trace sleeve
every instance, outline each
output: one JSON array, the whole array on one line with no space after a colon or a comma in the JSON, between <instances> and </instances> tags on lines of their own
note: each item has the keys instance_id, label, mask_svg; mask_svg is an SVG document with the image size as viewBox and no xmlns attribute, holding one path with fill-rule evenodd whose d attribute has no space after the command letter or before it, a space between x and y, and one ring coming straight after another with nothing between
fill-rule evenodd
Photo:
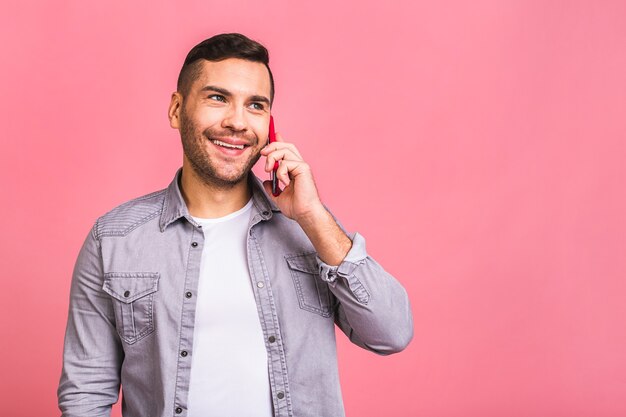
<instances>
[{"instance_id":1,"label":"sleeve","mask_svg":"<svg viewBox=\"0 0 626 417\"><path fill-rule=\"evenodd\" d=\"M113 306L109 296L102 290L103 272L101 252L99 243L95 235L97 221L83 243L74 267L70 292L69 310L65 336L63 356L63 366L58 389L58 405L63 417L105 417L110 415L112 405L117 402L120 388L120 371L123 358L123 352L120 340L116 330Z\"/></svg>"},{"instance_id":2,"label":"sleeve","mask_svg":"<svg viewBox=\"0 0 626 417\"><path fill-rule=\"evenodd\" d=\"M338 300L338 304L335 319L337 325L348 337L355 344L378 354L386 355L402 351L413 338L413 322L410 304L407 293L400 283L367 254L364 238L358 232L348 236L352 239L352 247L342 262L337 266L330 266L317 257L321 279L328 283L330 290Z\"/></svg>"}]
</instances>

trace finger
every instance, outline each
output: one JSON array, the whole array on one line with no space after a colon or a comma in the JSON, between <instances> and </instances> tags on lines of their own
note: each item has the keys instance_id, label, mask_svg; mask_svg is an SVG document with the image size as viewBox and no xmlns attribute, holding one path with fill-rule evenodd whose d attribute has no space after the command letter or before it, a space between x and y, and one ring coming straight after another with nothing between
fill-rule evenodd
<instances>
[{"instance_id":1,"label":"finger","mask_svg":"<svg viewBox=\"0 0 626 417\"><path fill-rule=\"evenodd\" d=\"M280 160L282 161L279 161L279 167L277 171L276 170L276 175L279 181L283 183L284 187L286 187L290 184L291 180L289 176L289 172L288 161L284 160Z\"/></svg>"},{"instance_id":2,"label":"finger","mask_svg":"<svg viewBox=\"0 0 626 417\"><path fill-rule=\"evenodd\" d=\"M299 153L299 152L293 143L286 142L282 141L284 142L275 142L269 143L261 149L264 151L270 149L275 149L288 148L292 149L295 153Z\"/></svg>"},{"instance_id":3,"label":"finger","mask_svg":"<svg viewBox=\"0 0 626 417\"><path fill-rule=\"evenodd\" d=\"M282 149L286 148L289 149L301 159L303 158L300 153L296 147L291 143L282 141L278 142L274 142L265 146L261 151L261 154L266 155L266 154L275 150Z\"/></svg>"},{"instance_id":4,"label":"finger","mask_svg":"<svg viewBox=\"0 0 626 417\"><path fill-rule=\"evenodd\" d=\"M294 160L303 160L299 156L293 153L291 149L285 148L273 151L266 155L267 158L265 164L265 171L268 172L272 170L276 161L285 160L283 159Z\"/></svg>"},{"instance_id":5,"label":"finger","mask_svg":"<svg viewBox=\"0 0 626 417\"><path fill-rule=\"evenodd\" d=\"M279 161L279 167L276 174L278 179L287 187L295 177L306 172L306 171L311 169L306 162L302 161L286 160L284 159Z\"/></svg>"},{"instance_id":6,"label":"finger","mask_svg":"<svg viewBox=\"0 0 626 417\"><path fill-rule=\"evenodd\" d=\"M282 147L288 143L284 141L284 138L277 133L275 135L276 140L273 142L269 142L269 137L265 145L261 150L261 153L264 154L270 150L274 150L278 148Z\"/></svg>"}]
</instances>

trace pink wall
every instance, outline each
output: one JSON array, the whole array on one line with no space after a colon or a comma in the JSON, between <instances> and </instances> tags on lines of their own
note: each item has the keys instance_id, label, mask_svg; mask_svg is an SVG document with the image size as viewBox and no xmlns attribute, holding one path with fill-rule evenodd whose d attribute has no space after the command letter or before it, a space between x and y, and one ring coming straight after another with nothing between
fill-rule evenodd
<instances>
[{"instance_id":1,"label":"pink wall","mask_svg":"<svg viewBox=\"0 0 626 417\"><path fill-rule=\"evenodd\" d=\"M73 2L3 2L0 14L1 46L2 204L1 375L2 415L20 416L57 415L56 396L71 270L81 243L94 219L122 201L166 186L182 159L178 132L169 128L165 111L186 51L204 38L223 31L240 31L268 45L277 85L277 129L297 145L313 168L323 199L350 230L360 231L368 240L369 252L405 285L411 297L415 319L415 340L403 354L380 358L341 340L339 361L348 416L626 416L626 167L626 2L534 1L355 2L145 1Z\"/></svg>"}]
</instances>

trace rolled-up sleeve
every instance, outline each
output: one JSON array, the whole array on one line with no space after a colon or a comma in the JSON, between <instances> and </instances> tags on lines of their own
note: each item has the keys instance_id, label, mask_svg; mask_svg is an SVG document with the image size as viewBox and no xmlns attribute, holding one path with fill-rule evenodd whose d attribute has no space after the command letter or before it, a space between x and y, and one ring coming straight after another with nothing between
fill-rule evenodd
<instances>
[{"instance_id":1,"label":"rolled-up sleeve","mask_svg":"<svg viewBox=\"0 0 626 417\"><path fill-rule=\"evenodd\" d=\"M321 279L328 283L330 289L339 302L337 308L335 320L337 324L353 343L379 354L386 355L402 351L413 338L413 322L410 304L406 290L399 282L367 254L364 236L356 233L347 236L352 240L352 247L341 263L336 266L330 266L317 257Z\"/></svg>"},{"instance_id":2,"label":"rolled-up sleeve","mask_svg":"<svg viewBox=\"0 0 626 417\"><path fill-rule=\"evenodd\" d=\"M110 416L111 406L118 401L120 383L120 369L123 358L123 353L119 337L116 330L113 307L109 296L102 290L103 272L99 243L95 235L96 224L83 243L74 267L71 286L68 318L65 336L63 356L63 367L57 393L59 407L63 417L81 417Z\"/></svg>"}]
</instances>

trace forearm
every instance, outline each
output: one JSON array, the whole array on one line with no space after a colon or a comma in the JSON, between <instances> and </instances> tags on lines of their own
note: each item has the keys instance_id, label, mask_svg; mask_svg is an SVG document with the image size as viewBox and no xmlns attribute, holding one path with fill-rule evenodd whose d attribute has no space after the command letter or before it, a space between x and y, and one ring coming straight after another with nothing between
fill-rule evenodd
<instances>
[{"instance_id":1,"label":"forearm","mask_svg":"<svg viewBox=\"0 0 626 417\"><path fill-rule=\"evenodd\" d=\"M336 266L340 264L352 247L352 241L340 227L330 213L326 210L324 206L320 206L308 214L298 219L298 222L316 250L320 259L326 264Z\"/></svg>"}]
</instances>

